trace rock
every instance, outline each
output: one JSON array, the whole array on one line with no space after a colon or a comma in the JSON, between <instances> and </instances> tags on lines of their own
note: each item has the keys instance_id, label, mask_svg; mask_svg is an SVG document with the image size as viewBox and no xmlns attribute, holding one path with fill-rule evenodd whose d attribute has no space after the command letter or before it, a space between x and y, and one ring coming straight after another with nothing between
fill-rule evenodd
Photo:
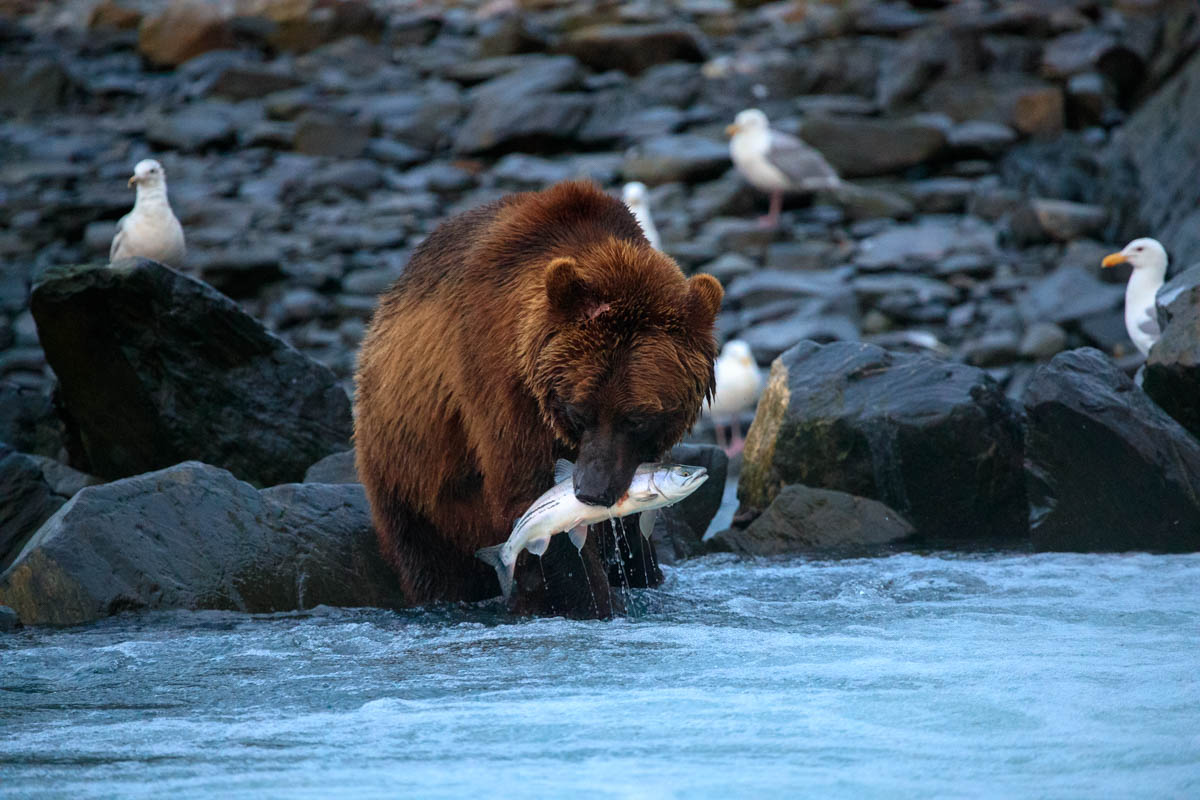
<instances>
[{"instance_id":1,"label":"rock","mask_svg":"<svg viewBox=\"0 0 1200 800\"><path fill-rule=\"evenodd\" d=\"M764 305L777 300L793 301L797 298L818 298L825 301L825 309L832 310L858 309L844 271L835 270L779 271L763 269L735 279L726 289L725 305L734 308L747 308Z\"/></svg>"},{"instance_id":2,"label":"rock","mask_svg":"<svg viewBox=\"0 0 1200 800\"><path fill-rule=\"evenodd\" d=\"M1027 389L1024 402L1028 419L1027 446L1032 531L1035 549L1057 551L1119 551L1138 550L1180 552L1200 550L1200 445L1188 432L1151 401L1111 360L1097 350L1087 348L1060 353L1049 364L1038 368Z\"/></svg>"},{"instance_id":3,"label":"rock","mask_svg":"<svg viewBox=\"0 0 1200 800\"><path fill-rule=\"evenodd\" d=\"M1067 348L1067 334L1062 328L1051 322L1036 322L1029 326L1020 342L1018 351L1021 357L1042 360L1048 359Z\"/></svg>"},{"instance_id":4,"label":"rock","mask_svg":"<svg viewBox=\"0 0 1200 800\"><path fill-rule=\"evenodd\" d=\"M46 356L59 379L62 402L81 441L80 468L112 480L193 458L202 458L253 482L268 485L299 479L310 464L327 454L346 449L351 430L349 401L333 374L272 335L227 298L206 285L157 263L141 259L121 261L110 268L92 265L53 267L42 274L33 290L32 308Z\"/></svg>"},{"instance_id":5,"label":"rock","mask_svg":"<svg viewBox=\"0 0 1200 800\"><path fill-rule=\"evenodd\" d=\"M1030 88L1017 95L1014 101L1011 122L1019 132L1029 135L1044 136L1052 136L1061 132L1065 125L1064 99L1062 90L1057 87Z\"/></svg>"},{"instance_id":6,"label":"rock","mask_svg":"<svg viewBox=\"0 0 1200 800\"><path fill-rule=\"evenodd\" d=\"M760 363L768 363L799 342L809 340L824 343L834 341L857 341L860 336L859 328L846 315L826 314L805 310L783 318L753 325L741 331L737 336L749 345L756 361Z\"/></svg>"},{"instance_id":7,"label":"rock","mask_svg":"<svg viewBox=\"0 0 1200 800\"><path fill-rule=\"evenodd\" d=\"M822 346L803 342L776 359L748 436L738 494L743 514L750 515L768 507L785 485L799 483L816 488L832 489L880 501L906 517L923 537L960 542L995 537L1018 538L1027 532L1020 423L997 383L977 368L921 356L890 353L872 345L842 342Z\"/></svg>"},{"instance_id":8,"label":"rock","mask_svg":"<svg viewBox=\"0 0 1200 800\"><path fill-rule=\"evenodd\" d=\"M1118 209L1120 235L1111 238L1127 241L1150 231L1172 254L1200 254L1200 183L1191 169L1182 169L1181 165L1194 164L1196 157L1195 131L1200 130L1200 54L1194 54L1166 84L1143 104L1115 134L1104 160L1104 170L1111 178L1105 204ZM1123 168L1126 164L1132 169L1132 176Z\"/></svg>"},{"instance_id":9,"label":"rock","mask_svg":"<svg viewBox=\"0 0 1200 800\"><path fill-rule=\"evenodd\" d=\"M213 102L191 106L167 115L158 114L148 118L145 135L149 142L162 147L187 152L197 152L225 147L234 143L236 139L236 120L225 105Z\"/></svg>"},{"instance_id":10,"label":"rock","mask_svg":"<svg viewBox=\"0 0 1200 800\"><path fill-rule=\"evenodd\" d=\"M996 122L981 120L970 120L958 124L952 127L947 135L948 146L959 155L970 156L994 157L1002 153L1017 140L1017 135L1009 126Z\"/></svg>"},{"instance_id":11,"label":"rock","mask_svg":"<svg viewBox=\"0 0 1200 800\"><path fill-rule=\"evenodd\" d=\"M229 48L235 44L232 30L215 5L199 0L173 0L163 12L143 19L139 28L138 49L147 60L161 67L175 67L202 53Z\"/></svg>"},{"instance_id":12,"label":"rock","mask_svg":"<svg viewBox=\"0 0 1200 800\"><path fill-rule=\"evenodd\" d=\"M934 115L923 115L901 120L827 116L806 117L800 129L800 136L823 155L842 177L848 178L892 173L926 162L938 154L945 145L949 121Z\"/></svg>"},{"instance_id":13,"label":"rock","mask_svg":"<svg viewBox=\"0 0 1200 800\"><path fill-rule=\"evenodd\" d=\"M44 114L64 106L70 95L75 82L61 63L45 58L35 57L12 60L0 60L0 113L17 117L32 117Z\"/></svg>"},{"instance_id":14,"label":"rock","mask_svg":"<svg viewBox=\"0 0 1200 800\"><path fill-rule=\"evenodd\" d=\"M569 56L527 55L516 57L513 63L519 66L474 87L469 94L475 104L486 104L511 102L520 97L567 91L577 88L583 73L578 62Z\"/></svg>"},{"instance_id":15,"label":"rock","mask_svg":"<svg viewBox=\"0 0 1200 800\"><path fill-rule=\"evenodd\" d=\"M660 563L671 564L702 553L705 549L701 542L721 504L727 478L728 458L721 448L711 445L679 444L671 450L670 459L676 463L705 467L710 477L697 491L680 503L660 510L656 517L652 540Z\"/></svg>"},{"instance_id":16,"label":"rock","mask_svg":"<svg viewBox=\"0 0 1200 800\"><path fill-rule=\"evenodd\" d=\"M0 382L0 441L5 443L22 452L55 458L62 450L66 435L63 423L57 413L49 392L41 389L24 388L10 382Z\"/></svg>"},{"instance_id":17,"label":"rock","mask_svg":"<svg viewBox=\"0 0 1200 800\"><path fill-rule=\"evenodd\" d=\"M143 16L140 11L120 5L112 0L104 0L93 8L89 15L87 27L92 30L132 30L137 28Z\"/></svg>"},{"instance_id":18,"label":"rock","mask_svg":"<svg viewBox=\"0 0 1200 800\"><path fill-rule=\"evenodd\" d=\"M453 146L456 152L470 154L518 150L527 152L561 148L570 141L592 110L591 98L581 93L564 94L521 95L510 100L491 100L477 102L456 135Z\"/></svg>"},{"instance_id":19,"label":"rock","mask_svg":"<svg viewBox=\"0 0 1200 800\"><path fill-rule=\"evenodd\" d=\"M969 218L962 220L951 217L927 217L913 224L894 226L861 241L855 263L861 268L871 270L890 268L917 269L930 266L954 254L973 253L991 255L997 252L995 229L981 221Z\"/></svg>"},{"instance_id":20,"label":"rock","mask_svg":"<svg viewBox=\"0 0 1200 800\"><path fill-rule=\"evenodd\" d=\"M730 529L718 533L708 542L712 550L726 550L745 555L768 556L819 551L852 551L897 541L911 535L915 530L904 518L882 503L842 492L792 484L782 488L766 510L745 529Z\"/></svg>"},{"instance_id":21,"label":"rock","mask_svg":"<svg viewBox=\"0 0 1200 800\"><path fill-rule=\"evenodd\" d=\"M19 617L15 611L7 606L0 606L0 632L7 632L12 631L20 627L20 621Z\"/></svg>"},{"instance_id":22,"label":"rock","mask_svg":"<svg viewBox=\"0 0 1200 800\"><path fill-rule=\"evenodd\" d=\"M1195 436L1200 437L1200 368L1200 264L1177 276L1160 290L1160 322L1166 321L1161 338L1151 349L1146 364L1143 385L1146 392L1158 405Z\"/></svg>"},{"instance_id":23,"label":"rock","mask_svg":"<svg viewBox=\"0 0 1200 800\"><path fill-rule=\"evenodd\" d=\"M337 484L360 483L355 464L355 452L353 448L345 451L329 455L312 465L306 472L304 476L304 483L322 483Z\"/></svg>"},{"instance_id":24,"label":"rock","mask_svg":"<svg viewBox=\"0 0 1200 800\"><path fill-rule=\"evenodd\" d=\"M82 488L100 482L95 478L78 472L45 457L20 453L0 441L0 570L4 569L15 558L26 541L53 513Z\"/></svg>"},{"instance_id":25,"label":"rock","mask_svg":"<svg viewBox=\"0 0 1200 800\"><path fill-rule=\"evenodd\" d=\"M915 181L907 185L905 189L918 210L924 213L962 213L974 193L974 182L966 178L956 177L942 177Z\"/></svg>"},{"instance_id":26,"label":"rock","mask_svg":"<svg viewBox=\"0 0 1200 800\"><path fill-rule=\"evenodd\" d=\"M1108 218L1107 210L1101 206L1039 198L1031 200L1032 211L1044 231L1053 239L1067 241L1086 236L1101 233Z\"/></svg>"},{"instance_id":27,"label":"rock","mask_svg":"<svg viewBox=\"0 0 1200 800\"><path fill-rule=\"evenodd\" d=\"M1124 297L1124 288L1107 284L1099 280L1094 271L1078 267L1064 266L1034 282L1020 298L1018 306L1022 317L1029 324L1037 322L1051 322L1059 324L1078 321L1091 315L1108 311L1122 305Z\"/></svg>"},{"instance_id":28,"label":"rock","mask_svg":"<svg viewBox=\"0 0 1200 800\"><path fill-rule=\"evenodd\" d=\"M1115 50L1117 43L1115 37L1097 26L1063 34L1047 43L1042 57L1041 71L1046 77L1054 79L1065 79L1077 74L1088 71L1099 65L1104 58Z\"/></svg>"},{"instance_id":29,"label":"rock","mask_svg":"<svg viewBox=\"0 0 1200 800\"><path fill-rule=\"evenodd\" d=\"M226 471L196 462L187 463L84 490L60 509L32 538L20 557L0 578L0 603L13 607L25 624L79 624L129 609L226 609L256 614L309 608L319 605L395 607L403 604L393 576L379 554L364 491L360 485L290 484L258 491Z\"/></svg>"},{"instance_id":30,"label":"rock","mask_svg":"<svg viewBox=\"0 0 1200 800\"><path fill-rule=\"evenodd\" d=\"M235 101L262 97L278 91L283 91L301 86L303 81L286 72L253 64L235 64L227 67L217 74L206 88L206 94L230 99Z\"/></svg>"},{"instance_id":31,"label":"rock","mask_svg":"<svg viewBox=\"0 0 1200 800\"><path fill-rule=\"evenodd\" d=\"M899 193L878 187L866 186L859 184L843 183L836 192L821 193L833 198L844 211L849 220L894 219L907 219L913 216L916 210L912 202Z\"/></svg>"},{"instance_id":32,"label":"rock","mask_svg":"<svg viewBox=\"0 0 1200 800\"><path fill-rule=\"evenodd\" d=\"M640 144L627 153L622 169L624 180L639 181L651 185L674 182L694 183L721 176L729 167L729 154L727 146L709 139L690 134L654 137Z\"/></svg>"},{"instance_id":33,"label":"rock","mask_svg":"<svg viewBox=\"0 0 1200 800\"><path fill-rule=\"evenodd\" d=\"M1100 124L1114 105L1113 94L1104 76L1094 72L1085 72L1071 77L1066 85L1068 121L1074 127Z\"/></svg>"},{"instance_id":34,"label":"rock","mask_svg":"<svg viewBox=\"0 0 1200 800\"><path fill-rule=\"evenodd\" d=\"M296 121L294 132L294 148L301 153L317 156L329 156L339 158L356 158L361 155L366 147L371 134L370 125L340 115L315 110L303 112Z\"/></svg>"},{"instance_id":35,"label":"rock","mask_svg":"<svg viewBox=\"0 0 1200 800\"><path fill-rule=\"evenodd\" d=\"M598 25L585 27L569 33L560 45L561 49L593 69L600 71L615 69L636 75L655 65L678 61L701 62L705 57L706 47L702 34L692 26L673 24L657 25Z\"/></svg>"},{"instance_id":36,"label":"rock","mask_svg":"<svg viewBox=\"0 0 1200 800\"><path fill-rule=\"evenodd\" d=\"M967 363L982 367L992 367L1011 363L1017 359L1020 341L1016 332L1005 330L988 331L981 336L967 341L963 347L963 358Z\"/></svg>"}]
</instances>

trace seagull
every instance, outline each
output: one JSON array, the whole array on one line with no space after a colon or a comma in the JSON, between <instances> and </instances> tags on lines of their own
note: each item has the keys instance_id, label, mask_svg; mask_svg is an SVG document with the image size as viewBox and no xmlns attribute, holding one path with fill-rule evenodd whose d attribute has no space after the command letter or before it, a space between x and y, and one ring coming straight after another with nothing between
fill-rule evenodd
<instances>
[{"instance_id":1,"label":"seagull","mask_svg":"<svg viewBox=\"0 0 1200 800\"><path fill-rule=\"evenodd\" d=\"M1129 263L1133 268L1126 288L1124 316L1127 333L1139 351L1146 356L1162 334L1158 323L1155 297L1164 281L1168 263L1168 257L1162 245L1154 238L1140 238L1132 241L1119 252L1108 255L1102 260L1102 267L1111 267L1123 263Z\"/></svg>"},{"instance_id":2,"label":"seagull","mask_svg":"<svg viewBox=\"0 0 1200 800\"><path fill-rule=\"evenodd\" d=\"M706 404L705 413L712 417L718 444L723 447L730 456L736 455L744 446L737 417L740 412L751 407L757 402L763 383L762 374L746 341L734 339L726 342L715 364L715 395L711 402ZM732 442L725 444L722 419L728 419Z\"/></svg>"},{"instance_id":3,"label":"seagull","mask_svg":"<svg viewBox=\"0 0 1200 800\"><path fill-rule=\"evenodd\" d=\"M784 192L808 192L841 187L841 181L836 172L818 152L797 138L770 128L766 115L759 109L747 109L738 113L733 124L725 129L730 138L730 152L732 161L748 182L760 190L770 193L770 213L759 221L764 227L777 227Z\"/></svg>"},{"instance_id":4,"label":"seagull","mask_svg":"<svg viewBox=\"0 0 1200 800\"><path fill-rule=\"evenodd\" d=\"M177 268L182 265L186 252L183 231L168 202L165 172L158 160L144 159L137 164L127 185L137 187L134 208L117 223L117 230L110 248L110 262L125 258L140 257L151 259Z\"/></svg>"},{"instance_id":5,"label":"seagull","mask_svg":"<svg viewBox=\"0 0 1200 800\"><path fill-rule=\"evenodd\" d=\"M646 186L640 182L629 182L624 185L622 193L622 200L630 210L639 224L652 247L661 250L661 241L650 211Z\"/></svg>"}]
</instances>

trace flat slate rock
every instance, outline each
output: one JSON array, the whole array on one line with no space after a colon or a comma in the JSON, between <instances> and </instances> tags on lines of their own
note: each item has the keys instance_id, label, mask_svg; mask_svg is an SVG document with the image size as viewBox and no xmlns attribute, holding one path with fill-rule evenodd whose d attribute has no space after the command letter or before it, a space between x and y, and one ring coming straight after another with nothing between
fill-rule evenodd
<instances>
[{"instance_id":1,"label":"flat slate rock","mask_svg":"<svg viewBox=\"0 0 1200 800\"><path fill-rule=\"evenodd\" d=\"M1200 549L1200 443L1145 395L1110 359L1098 350L1086 348L1059 353L1049 364L1039 367L1026 389L1024 403L1028 419L1027 444L1033 546L1046 551L1132 551L1190 552Z\"/></svg>"},{"instance_id":2,"label":"flat slate rock","mask_svg":"<svg viewBox=\"0 0 1200 800\"><path fill-rule=\"evenodd\" d=\"M41 275L32 293L32 309L47 359L57 375L61 400L82 445L76 467L107 479L123 478L195 458L221 467L260 486L302 479L305 469L321 457L348 448L352 425L349 400L331 370L304 356L207 284L146 259L129 259L110 266L83 265L52 268Z\"/></svg>"},{"instance_id":3,"label":"flat slate rock","mask_svg":"<svg viewBox=\"0 0 1200 800\"><path fill-rule=\"evenodd\" d=\"M39 529L15 563L0 576L0 604L14 608L24 624L76 624L130 609L220 609L259 613L304 609L318 605L399 607L403 603L393 575L379 554L364 491L360 485L292 484L258 490L221 469L193 461L162 470L82 490Z\"/></svg>"}]
</instances>

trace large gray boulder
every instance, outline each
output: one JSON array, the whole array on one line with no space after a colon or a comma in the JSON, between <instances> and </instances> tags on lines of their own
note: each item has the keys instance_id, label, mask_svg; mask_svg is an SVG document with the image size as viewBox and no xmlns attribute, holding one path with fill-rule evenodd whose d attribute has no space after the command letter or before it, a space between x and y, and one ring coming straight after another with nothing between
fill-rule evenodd
<instances>
[{"instance_id":1,"label":"large gray boulder","mask_svg":"<svg viewBox=\"0 0 1200 800\"><path fill-rule=\"evenodd\" d=\"M1146 361L1143 389L1158 405L1196 437L1200 437L1200 264L1180 274L1163 286L1158 295L1160 324L1164 323L1161 337L1151 350Z\"/></svg>"},{"instance_id":2,"label":"large gray boulder","mask_svg":"<svg viewBox=\"0 0 1200 800\"><path fill-rule=\"evenodd\" d=\"M738 491L741 520L763 512L789 483L836 490L882 502L912 523L921 536L954 543L1023 536L1028 532L1022 461L1023 453L1019 418L997 383L980 369L921 356L893 353L865 343L817 344L805 341L776 358L748 436Z\"/></svg>"},{"instance_id":3,"label":"large gray boulder","mask_svg":"<svg viewBox=\"0 0 1200 800\"><path fill-rule=\"evenodd\" d=\"M15 557L22 546L53 513L82 488L100 482L96 478L81 473L46 457L18 452L0 441L0 570L4 569Z\"/></svg>"},{"instance_id":4,"label":"large gray boulder","mask_svg":"<svg viewBox=\"0 0 1200 800\"><path fill-rule=\"evenodd\" d=\"M229 299L202 282L146 259L129 259L110 266L84 265L53 268L42 274L32 290L32 310L47 359L59 379L59 396L79 439L77 468L108 479L122 478L195 458L228 469L240 478L263 486L301 479L306 468L321 457L347 448L352 428L349 400L333 373L272 334Z\"/></svg>"},{"instance_id":5,"label":"large gray boulder","mask_svg":"<svg viewBox=\"0 0 1200 800\"><path fill-rule=\"evenodd\" d=\"M0 578L0 604L14 608L24 624L72 624L93 620L128 609L224 609L248 612L269 612L309 608L317 605L398 607L403 603L392 574L380 557L363 488L359 485L293 484L258 490L222 469L191 461L170 468L82 490L42 526Z\"/></svg>"},{"instance_id":6,"label":"large gray boulder","mask_svg":"<svg viewBox=\"0 0 1200 800\"><path fill-rule=\"evenodd\" d=\"M1200 443L1145 395L1110 359L1098 350L1087 348L1060 353L1049 364L1038 367L1023 396L1028 422L1026 446L1033 541L1036 549L1058 551L1121 551L1136 550L1182 552L1200 550Z\"/></svg>"},{"instance_id":7,"label":"large gray boulder","mask_svg":"<svg viewBox=\"0 0 1200 800\"><path fill-rule=\"evenodd\" d=\"M732 551L739 554L763 556L816 552L852 552L904 539L914 532L912 525L883 503L833 490L820 489L794 484L783 488L763 513L746 528L733 528L717 533L708 543L711 549Z\"/></svg>"}]
</instances>

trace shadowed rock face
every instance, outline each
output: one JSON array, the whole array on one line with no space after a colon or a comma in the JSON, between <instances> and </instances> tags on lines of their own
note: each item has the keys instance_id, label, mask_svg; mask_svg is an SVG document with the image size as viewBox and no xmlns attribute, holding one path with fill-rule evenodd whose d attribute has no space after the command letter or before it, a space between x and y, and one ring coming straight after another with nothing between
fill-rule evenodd
<instances>
[{"instance_id":1,"label":"shadowed rock face","mask_svg":"<svg viewBox=\"0 0 1200 800\"><path fill-rule=\"evenodd\" d=\"M892 353L871 345L838 343L822 346L805 341L776 359L746 444L745 461L738 491L742 520L768 507L784 485L797 484L840 491L883 502L912 522L920 535L951 541L1023 536L1028 529L1022 466L1022 441L1018 417L996 384L980 369L929 358Z\"/></svg>"},{"instance_id":2,"label":"shadowed rock face","mask_svg":"<svg viewBox=\"0 0 1200 800\"><path fill-rule=\"evenodd\" d=\"M1093 551L1137 550L1183 552L1200 549L1200 444L1147 397L1108 357L1091 347L1061 353L1034 375L1023 398L1028 418L1027 451L1030 474L1031 523L1035 548L1042 550Z\"/></svg>"},{"instance_id":3,"label":"shadowed rock face","mask_svg":"<svg viewBox=\"0 0 1200 800\"><path fill-rule=\"evenodd\" d=\"M292 484L257 490L224 470L192 461L175 467L82 490L41 527L11 567L0 576L0 605L12 606L25 624L75 624L131 609L222 609L257 612L303 609L318 605L395 607L402 604L393 575L379 556L364 492L360 485Z\"/></svg>"},{"instance_id":4,"label":"shadowed rock face","mask_svg":"<svg viewBox=\"0 0 1200 800\"><path fill-rule=\"evenodd\" d=\"M122 260L111 267L88 265L55 268L43 273L33 290L32 308L42 346L59 380L62 405L78 435L81 452L72 454L73 465L104 478L116 479L195 459L226 468L242 479L264 486L302 478L305 468L321 457L347 448L352 426L348 399L332 373L273 335L230 300L207 285L150 260Z\"/></svg>"},{"instance_id":5,"label":"shadowed rock face","mask_svg":"<svg viewBox=\"0 0 1200 800\"><path fill-rule=\"evenodd\" d=\"M99 482L95 478L78 472L46 457L16 452L5 444L0 442L0 569L5 568L17 555L24 544L49 517L82 487Z\"/></svg>"},{"instance_id":6,"label":"shadowed rock face","mask_svg":"<svg viewBox=\"0 0 1200 800\"><path fill-rule=\"evenodd\" d=\"M1200 325L1200 265L1196 265L1177 276L1160 290L1159 324L1164 323L1162 337L1152 348L1147 359L1143 384L1146 392L1158 405L1196 437L1200 437Z\"/></svg>"}]
</instances>

